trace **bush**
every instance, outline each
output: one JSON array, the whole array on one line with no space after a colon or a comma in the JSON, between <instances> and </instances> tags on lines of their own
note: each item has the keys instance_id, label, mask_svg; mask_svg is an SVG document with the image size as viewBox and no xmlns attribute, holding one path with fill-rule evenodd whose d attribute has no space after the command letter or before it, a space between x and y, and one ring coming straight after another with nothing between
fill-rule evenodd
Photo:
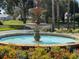
<instances>
[{"instance_id":1,"label":"bush","mask_svg":"<svg viewBox=\"0 0 79 59\"><path fill-rule=\"evenodd\" d=\"M0 46L0 59L19 59L17 58L22 59L27 59L28 57L28 56L27 52L20 49L21 50L17 49L16 49L10 46Z\"/></svg>"},{"instance_id":2,"label":"bush","mask_svg":"<svg viewBox=\"0 0 79 59\"><path fill-rule=\"evenodd\" d=\"M79 26L79 13L76 13L75 16L75 21L77 21L78 22L78 26ZM72 15L71 20L73 20L74 15Z\"/></svg>"},{"instance_id":3,"label":"bush","mask_svg":"<svg viewBox=\"0 0 79 59\"><path fill-rule=\"evenodd\" d=\"M21 29L25 28L25 26L23 25L10 25L9 24L10 28Z\"/></svg>"},{"instance_id":4,"label":"bush","mask_svg":"<svg viewBox=\"0 0 79 59\"><path fill-rule=\"evenodd\" d=\"M7 56L9 58L15 58L16 56L16 50L13 48L8 47L10 46L1 46L0 49L0 53L1 59L5 56Z\"/></svg>"},{"instance_id":5,"label":"bush","mask_svg":"<svg viewBox=\"0 0 79 59\"><path fill-rule=\"evenodd\" d=\"M18 50L17 53L18 58L21 59L28 59L28 55L26 51Z\"/></svg>"},{"instance_id":6,"label":"bush","mask_svg":"<svg viewBox=\"0 0 79 59\"><path fill-rule=\"evenodd\" d=\"M57 46L53 47L52 46L51 51L56 52L60 52L61 50L61 48L59 47L55 47Z\"/></svg>"},{"instance_id":7,"label":"bush","mask_svg":"<svg viewBox=\"0 0 79 59\"><path fill-rule=\"evenodd\" d=\"M72 52L68 52L70 51L66 48L54 47L50 48L50 51L45 50L48 48L40 48L42 47L32 48L30 50L30 47L27 51L27 49L25 50L19 49L21 48L18 49L14 46L0 46L0 59L78 59L78 54L76 51L75 53L76 49L74 52L70 53ZM77 49L77 51L78 51L78 50Z\"/></svg>"},{"instance_id":8,"label":"bush","mask_svg":"<svg viewBox=\"0 0 79 59\"><path fill-rule=\"evenodd\" d=\"M79 29L76 29L72 32L76 33L79 33Z\"/></svg>"},{"instance_id":9,"label":"bush","mask_svg":"<svg viewBox=\"0 0 79 59\"><path fill-rule=\"evenodd\" d=\"M77 55L78 54L75 53L71 54L70 59L78 59Z\"/></svg>"},{"instance_id":10,"label":"bush","mask_svg":"<svg viewBox=\"0 0 79 59\"><path fill-rule=\"evenodd\" d=\"M32 59L41 59L45 58L46 59L45 56L47 56L47 59L48 59L49 55L48 57L46 50L45 52L45 49L41 48L36 48L32 55Z\"/></svg>"},{"instance_id":11,"label":"bush","mask_svg":"<svg viewBox=\"0 0 79 59\"><path fill-rule=\"evenodd\" d=\"M58 33L79 33L79 29L74 29L76 30L71 29L67 30L60 29L55 31Z\"/></svg>"}]
</instances>

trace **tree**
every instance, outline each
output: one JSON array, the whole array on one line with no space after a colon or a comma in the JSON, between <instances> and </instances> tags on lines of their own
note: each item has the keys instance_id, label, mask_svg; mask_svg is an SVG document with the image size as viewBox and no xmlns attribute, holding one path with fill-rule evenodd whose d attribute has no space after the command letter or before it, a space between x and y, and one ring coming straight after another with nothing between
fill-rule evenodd
<instances>
[{"instance_id":1,"label":"tree","mask_svg":"<svg viewBox=\"0 0 79 59\"><path fill-rule=\"evenodd\" d=\"M3 7L3 0L0 0L0 7ZM0 25L4 25L3 24L0 20ZM0 12L1 12L1 11L0 10Z\"/></svg>"},{"instance_id":2,"label":"tree","mask_svg":"<svg viewBox=\"0 0 79 59\"><path fill-rule=\"evenodd\" d=\"M6 0L6 2L5 2L7 6L6 5L6 10L7 14L11 15L11 17L14 13L14 4L12 3L15 3L11 0Z\"/></svg>"},{"instance_id":3,"label":"tree","mask_svg":"<svg viewBox=\"0 0 79 59\"><path fill-rule=\"evenodd\" d=\"M51 31L54 31L55 29L55 14L54 11L55 13L54 4L55 6L55 1L53 0L52 1L52 26Z\"/></svg>"},{"instance_id":4,"label":"tree","mask_svg":"<svg viewBox=\"0 0 79 59\"><path fill-rule=\"evenodd\" d=\"M55 1L57 2L57 21L58 28L59 30L59 25L60 15L59 17L60 13L60 9L59 6L60 8L59 4L60 0Z\"/></svg>"},{"instance_id":5,"label":"tree","mask_svg":"<svg viewBox=\"0 0 79 59\"><path fill-rule=\"evenodd\" d=\"M0 0L0 7L3 7L4 6L4 2L3 4L4 0Z\"/></svg>"},{"instance_id":6,"label":"tree","mask_svg":"<svg viewBox=\"0 0 79 59\"><path fill-rule=\"evenodd\" d=\"M21 19L25 25L27 19L28 13L28 9L33 7L32 3L33 5L33 0L6 0L7 5L7 9L8 13L13 15L14 13L15 7L18 7L22 10L19 11L21 16Z\"/></svg>"},{"instance_id":7,"label":"tree","mask_svg":"<svg viewBox=\"0 0 79 59\"><path fill-rule=\"evenodd\" d=\"M74 29L75 27L75 13L78 13L78 2L75 0L60 0L59 6L60 4L59 8L60 7L59 11L60 9L60 15L62 16L60 16L64 23L64 13L67 12L71 14L71 17L74 13L74 19L73 17L74 25ZM69 24L69 20L68 18L67 25L68 25L67 28L70 28ZM57 10L58 10L58 9L57 8ZM72 21L72 20L71 19L71 21Z\"/></svg>"},{"instance_id":8,"label":"tree","mask_svg":"<svg viewBox=\"0 0 79 59\"><path fill-rule=\"evenodd\" d=\"M49 20L49 19L47 18L52 17L52 0L42 0L41 3L41 7L48 10L47 11L47 12L44 13L45 17L45 20L47 24Z\"/></svg>"},{"instance_id":9,"label":"tree","mask_svg":"<svg viewBox=\"0 0 79 59\"><path fill-rule=\"evenodd\" d=\"M54 15L55 18L54 19L55 19L55 21L58 21L58 20L61 19L63 22L64 23L64 14L65 14L65 12L69 11L69 13L74 14L73 12L76 12L77 13L78 12L78 2L76 0L74 1L74 0L57 0L58 1L54 0L55 1L55 3L53 7L55 11L53 13L56 13ZM52 18L52 2L51 2L52 0L42 0L42 3L41 3L43 8L47 9L46 15L45 16L46 16L46 22L48 22L49 19L48 19L50 17ZM69 19L68 21L67 24L69 28L70 26L68 25L69 24ZM74 4L75 4L75 7L74 7ZM74 10L76 10L74 11ZM58 19L58 18L60 18ZM54 7L55 7L55 8ZM56 25L56 24L55 24ZM59 25L59 24L58 25Z\"/></svg>"}]
</instances>

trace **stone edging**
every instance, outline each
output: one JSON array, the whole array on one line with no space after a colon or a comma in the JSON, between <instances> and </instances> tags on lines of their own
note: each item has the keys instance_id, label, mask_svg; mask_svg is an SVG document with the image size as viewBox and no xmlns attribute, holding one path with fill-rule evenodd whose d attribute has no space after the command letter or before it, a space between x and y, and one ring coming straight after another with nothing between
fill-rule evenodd
<instances>
[{"instance_id":1,"label":"stone edging","mask_svg":"<svg viewBox=\"0 0 79 59\"><path fill-rule=\"evenodd\" d=\"M18 35L25 35L30 34L28 35L35 33L31 30L12 30L10 31L4 31L0 32L0 38L9 36ZM79 40L78 42L65 44L55 44L45 45L47 44L43 45L39 44L34 45L30 45L26 44L28 45L24 44L26 45L22 44L11 44L9 45L21 46L40 46L44 47L55 46L70 46L79 45ZM56 33L44 32L40 32L40 34L45 35L50 35L59 36L66 37L70 38L79 39L79 37L76 36L72 34L61 33L60 35L60 33ZM0 42L1 45L8 45L10 44L8 43L4 43Z\"/></svg>"}]
</instances>

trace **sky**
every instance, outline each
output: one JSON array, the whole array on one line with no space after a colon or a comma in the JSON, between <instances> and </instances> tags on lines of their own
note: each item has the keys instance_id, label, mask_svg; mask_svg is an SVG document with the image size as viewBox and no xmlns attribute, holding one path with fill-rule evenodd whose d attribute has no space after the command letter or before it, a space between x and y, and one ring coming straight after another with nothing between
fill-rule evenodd
<instances>
[{"instance_id":1,"label":"sky","mask_svg":"<svg viewBox=\"0 0 79 59\"><path fill-rule=\"evenodd\" d=\"M79 3L79 0L77 0L78 1Z\"/></svg>"}]
</instances>

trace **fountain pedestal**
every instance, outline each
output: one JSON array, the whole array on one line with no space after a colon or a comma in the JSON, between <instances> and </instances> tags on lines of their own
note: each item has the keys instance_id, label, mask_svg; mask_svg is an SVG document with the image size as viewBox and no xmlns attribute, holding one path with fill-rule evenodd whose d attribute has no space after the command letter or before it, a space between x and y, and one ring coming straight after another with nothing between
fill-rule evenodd
<instances>
[{"instance_id":1,"label":"fountain pedestal","mask_svg":"<svg viewBox=\"0 0 79 59\"><path fill-rule=\"evenodd\" d=\"M35 41L39 42L40 40L40 33L39 32L35 32L34 35L34 37Z\"/></svg>"},{"instance_id":2,"label":"fountain pedestal","mask_svg":"<svg viewBox=\"0 0 79 59\"><path fill-rule=\"evenodd\" d=\"M40 36L39 29L39 25L40 23L38 19L35 23L36 23L36 24L34 32L34 37L35 41L39 42L40 40Z\"/></svg>"}]
</instances>

